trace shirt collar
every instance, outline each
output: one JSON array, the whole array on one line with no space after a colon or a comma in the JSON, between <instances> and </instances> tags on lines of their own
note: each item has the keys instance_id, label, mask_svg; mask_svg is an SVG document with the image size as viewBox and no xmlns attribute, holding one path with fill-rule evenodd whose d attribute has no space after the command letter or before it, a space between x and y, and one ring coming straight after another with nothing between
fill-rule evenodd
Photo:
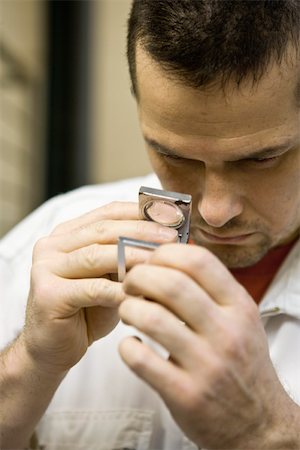
<instances>
[{"instance_id":1,"label":"shirt collar","mask_svg":"<svg viewBox=\"0 0 300 450\"><path fill-rule=\"evenodd\" d=\"M281 314L287 314L300 320L300 238L283 263L260 303L259 308L262 317Z\"/></svg>"}]
</instances>

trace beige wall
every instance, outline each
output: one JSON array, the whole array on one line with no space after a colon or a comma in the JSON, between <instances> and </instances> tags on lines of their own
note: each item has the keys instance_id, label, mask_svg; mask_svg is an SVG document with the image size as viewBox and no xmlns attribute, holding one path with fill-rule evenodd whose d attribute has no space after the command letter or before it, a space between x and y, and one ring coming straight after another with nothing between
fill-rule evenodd
<instances>
[{"instance_id":1,"label":"beige wall","mask_svg":"<svg viewBox=\"0 0 300 450\"><path fill-rule=\"evenodd\" d=\"M144 148L144 144L141 137L137 119L136 104L130 93L130 85L126 60L126 23L130 8L131 0L98 0L93 2L93 52L92 81L92 111L91 134L92 143L91 156L91 182L104 182L118 179L146 174L151 170Z\"/></svg>"},{"instance_id":2,"label":"beige wall","mask_svg":"<svg viewBox=\"0 0 300 450\"><path fill-rule=\"evenodd\" d=\"M1 46L0 61L0 237L40 203L43 197L44 157L45 80L46 39L45 2L41 0L0 0L0 42Z\"/></svg>"},{"instance_id":3,"label":"beige wall","mask_svg":"<svg viewBox=\"0 0 300 450\"><path fill-rule=\"evenodd\" d=\"M27 71L34 77L42 77L44 72L46 44L45 37L45 12L46 0L0 0L0 24L1 40L8 44L15 55L26 68Z\"/></svg>"},{"instance_id":4,"label":"beige wall","mask_svg":"<svg viewBox=\"0 0 300 450\"><path fill-rule=\"evenodd\" d=\"M17 81L3 83L3 78L10 70L9 64L0 57L0 75L1 79L0 92L0 236L8 230L38 205L43 197L44 155L45 139L44 134L46 65L46 0L0 0L0 40L18 62L28 81L24 84ZM149 173L151 168L146 155L138 124L135 102L131 95L126 58L126 26L131 0L91 0L92 15L91 34L92 38L91 53L91 118L90 125L91 149L89 182L94 183L105 182Z\"/></svg>"}]
</instances>

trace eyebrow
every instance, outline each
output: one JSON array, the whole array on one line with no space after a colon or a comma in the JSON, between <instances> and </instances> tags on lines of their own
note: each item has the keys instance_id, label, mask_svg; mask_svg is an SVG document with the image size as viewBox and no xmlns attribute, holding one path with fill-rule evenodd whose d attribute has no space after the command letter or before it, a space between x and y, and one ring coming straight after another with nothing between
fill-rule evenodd
<instances>
[{"instance_id":1,"label":"eyebrow","mask_svg":"<svg viewBox=\"0 0 300 450\"><path fill-rule=\"evenodd\" d=\"M237 160L235 161L242 160L260 158L265 158L269 156L290 150L294 146L291 140L286 141L286 142L279 145L270 146L260 149L254 151L249 154L239 155ZM188 159L175 149L167 147L148 137L144 135L145 142L150 146L158 153L184 159Z\"/></svg>"}]
</instances>

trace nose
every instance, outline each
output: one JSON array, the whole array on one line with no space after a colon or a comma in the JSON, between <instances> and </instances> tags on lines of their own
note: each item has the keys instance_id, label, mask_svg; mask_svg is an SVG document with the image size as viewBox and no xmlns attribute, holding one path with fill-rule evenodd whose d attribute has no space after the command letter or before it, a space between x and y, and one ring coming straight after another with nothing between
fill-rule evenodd
<instances>
[{"instance_id":1,"label":"nose","mask_svg":"<svg viewBox=\"0 0 300 450\"><path fill-rule=\"evenodd\" d=\"M239 185L230 176L230 174L226 174L220 171L215 171L206 169L205 176L200 199L198 203L198 211L205 222L212 227L219 228L223 226L231 220L241 214L243 210L242 197L239 191Z\"/></svg>"}]
</instances>

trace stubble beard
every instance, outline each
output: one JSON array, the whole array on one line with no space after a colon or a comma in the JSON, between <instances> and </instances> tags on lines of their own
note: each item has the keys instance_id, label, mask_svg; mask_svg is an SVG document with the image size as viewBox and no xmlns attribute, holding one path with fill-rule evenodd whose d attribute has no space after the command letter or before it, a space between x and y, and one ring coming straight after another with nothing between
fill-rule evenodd
<instances>
[{"instance_id":1,"label":"stubble beard","mask_svg":"<svg viewBox=\"0 0 300 450\"><path fill-rule=\"evenodd\" d=\"M252 247L241 246L235 245L208 245L207 243L195 242L199 245L201 245L209 250L218 257L225 266L230 269L239 268L244 268L249 267L254 265L262 259L268 252L271 248L271 243L268 239L268 241L264 241L257 245Z\"/></svg>"},{"instance_id":2,"label":"stubble beard","mask_svg":"<svg viewBox=\"0 0 300 450\"><path fill-rule=\"evenodd\" d=\"M191 231L191 237L196 245L202 246L210 251L219 258L222 263L229 269L250 267L254 265L262 259L269 251L272 248L273 244L271 237L266 233L260 233L261 236L257 243L250 245L242 244L221 244L204 242L201 238L197 236L197 232Z\"/></svg>"}]
</instances>

